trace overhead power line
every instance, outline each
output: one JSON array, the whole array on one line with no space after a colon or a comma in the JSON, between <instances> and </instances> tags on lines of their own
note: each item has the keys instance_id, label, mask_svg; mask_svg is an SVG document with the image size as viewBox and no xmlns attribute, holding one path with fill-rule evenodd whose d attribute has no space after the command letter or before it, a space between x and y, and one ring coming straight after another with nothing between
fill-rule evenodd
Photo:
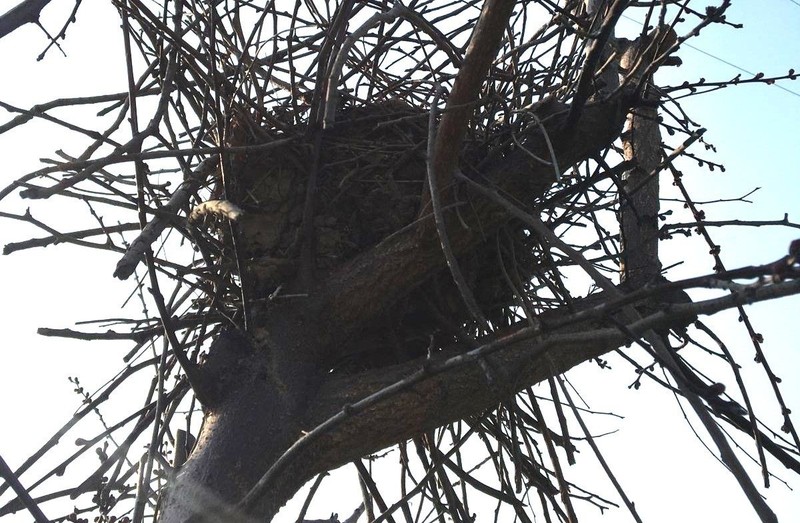
<instances>
[{"instance_id":1,"label":"overhead power line","mask_svg":"<svg viewBox=\"0 0 800 523\"><path fill-rule=\"evenodd\" d=\"M706 51L688 43L684 42L682 45L686 46L711 58L716 60L749 75L755 76L756 74L746 69ZM800 93L787 88L781 85L777 81L772 85L792 95L800 97Z\"/></svg>"},{"instance_id":2,"label":"overhead power line","mask_svg":"<svg viewBox=\"0 0 800 523\"><path fill-rule=\"evenodd\" d=\"M755 76L756 74L736 64L722 58L691 44L684 42L682 45L699 52L711 58L727 65L743 73ZM800 97L800 93L792 90L781 85L777 82L771 84L779 89L798 97ZM623 18L635 23L642 23L635 19L626 15L622 15ZM800 2L797 0L787 0L789 1L800 7Z\"/></svg>"}]
</instances>

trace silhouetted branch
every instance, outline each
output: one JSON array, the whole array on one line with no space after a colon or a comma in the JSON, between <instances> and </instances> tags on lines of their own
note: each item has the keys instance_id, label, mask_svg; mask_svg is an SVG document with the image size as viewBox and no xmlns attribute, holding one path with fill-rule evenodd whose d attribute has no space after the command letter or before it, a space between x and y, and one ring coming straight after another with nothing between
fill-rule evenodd
<instances>
[{"instance_id":1,"label":"silhouetted branch","mask_svg":"<svg viewBox=\"0 0 800 523\"><path fill-rule=\"evenodd\" d=\"M23 25L30 23L38 23L42 9L50 3L50 0L23 0L0 17L0 39Z\"/></svg>"}]
</instances>

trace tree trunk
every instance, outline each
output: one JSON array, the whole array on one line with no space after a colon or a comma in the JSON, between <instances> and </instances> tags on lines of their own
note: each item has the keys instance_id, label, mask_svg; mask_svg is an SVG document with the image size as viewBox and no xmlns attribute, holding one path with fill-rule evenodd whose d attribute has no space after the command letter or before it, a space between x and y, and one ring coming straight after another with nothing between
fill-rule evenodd
<instances>
[{"instance_id":1,"label":"tree trunk","mask_svg":"<svg viewBox=\"0 0 800 523\"><path fill-rule=\"evenodd\" d=\"M337 268L303 298L263 303L251 310L248 337L232 333L221 336L212 347L202 382L217 384L201 392L206 398L205 421L192 456L173 481L161 512L162 522L175 523L219 513L226 519L254 516L269 521L306 481L315 475L437 427L489 409L523 389L630 341L617 327L600 328L605 313L603 293L576 302L570 310L555 310L541 315L537 330L523 322L479 340L480 348L456 346L433 355L357 373L329 374L331 364L348 353L348 342L410 292L445 268L444 255L430 216L396 233ZM618 138L628 110L640 97L635 83L577 109L549 98L532 108L540 125L532 125L518 138L524 147L511 148L489 163L481 177L499 191L528 202L539 200L555 180L554 166L531 158L555 158L562 173L607 147ZM506 210L482 196L473 197L470 212L445 213L448 241L456 257L468 253L511 218ZM631 45L627 64L634 64L640 51L656 52L661 46L650 44L665 33L658 30ZM665 328L693 320L688 312L685 317L665 316L636 328ZM585 309L585 321L564 323L564 317ZM287 292L309 291L296 281ZM626 225L627 237L638 233ZM675 34L668 32L666 46ZM388 348L374 347L376 354Z\"/></svg>"},{"instance_id":2,"label":"tree trunk","mask_svg":"<svg viewBox=\"0 0 800 523\"><path fill-rule=\"evenodd\" d=\"M222 335L212 346L207 364L201 369L209 386L201 395L206 398L204 423L192 456L176 476L161 511L161 520L170 523L222 513L227 519L245 511L234 507L278 458L307 432L339 413L340 421L288 458L261 495L245 512L267 521L311 476L437 427L488 409L528 386L603 353L625 342L613 328L602 337L582 334L594 324L570 325L534 341L528 327L515 327L482 342L496 344L498 349L479 365L459 347L438 354L427 361L417 360L355 374L326 375L327 366L343 353L343 342L445 265L435 230L420 238L415 227L409 227L345 264L305 299L270 303L254 314L260 325L252 325L247 337L232 333ZM619 134L625 111L624 97L587 105L577 126L570 130L562 128L570 106L551 101L536 108L563 170L584 160L611 143ZM484 174L502 190L529 198L539 198L554 180L553 168L530 161L528 153L517 149L500 158ZM510 220L506 212L487 200L476 199L473 213L463 215L473 227L463 228L452 222L447 233L456 255L466 253L481 240L480 231L486 233ZM345 407L404 379L412 379L401 390L357 412ZM525 140L525 148L546 159L550 153L541 129L534 125ZM472 362L451 366L446 359L458 355ZM563 316L559 311L542 318L545 325Z\"/></svg>"}]
</instances>

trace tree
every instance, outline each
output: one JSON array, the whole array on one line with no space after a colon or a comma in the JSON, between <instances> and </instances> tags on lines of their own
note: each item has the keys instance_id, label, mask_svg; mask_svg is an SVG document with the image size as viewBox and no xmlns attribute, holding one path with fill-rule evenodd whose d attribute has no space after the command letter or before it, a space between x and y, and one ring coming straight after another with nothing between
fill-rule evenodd
<instances>
[{"instance_id":1,"label":"tree","mask_svg":"<svg viewBox=\"0 0 800 523\"><path fill-rule=\"evenodd\" d=\"M161 520L269 518L310 479L347 462L357 463L370 518L415 520L411 507L431 506L435 517L470 520L470 496L489 496L526 522L536 510L549 517L575 521L575 495L605 507L605 499L578 490L563 475L563 455L572 463L582 414L560 375L573 366L618 349L647 378L682 396L697 415L762 521L774 520L719 425L750 435L768 479L766 454L797 473L798 436L742 305L797 294L798 242L772 264L727 271L716 255L716 273L675 282L666 281L658 254L659 239L684 231L706 232L705 218L681 183L682 162L704 141L702 132L682 110L676 94L714 89L735 83L794 79L795 74L658 87L653 73L680 62L674 51L709 25L734 25L724 17L730 1L702 9L666 2L574 2L548 3L420 1L407 4L345 1L340 3L296 2L291 12L239 2L204 4L119 4L129 87L126 93L56 100L21 113L1 128L6 133L34 118L50 118L56 108L103 105L94 129L56 122L90 139L85 151L24 176L0 193L29 199L80 198L98 226L64 233L28 214L2 214L43 228L50 236L7 245L5 252L63 242L120 252L115 277L141 279L141 299L159 313L120 324L124 329L105 332L43 331L47 334L96 339L130 338L135 344L127 369L99 396L89 399L77 418L93 413L120 384L142 369L156 372L145 406L80 447L84 452L125 427L97 469L68 490L33 500L22 487L0 513L36 506L55 497L87 495L103 520L127 514L137 523L156 509ZM722 383L739 382L736 363L724 343L696 317L737 307L776 392L786 437L758 423L744 387L730 396ZM394 445L411 484L391 507L362 458ZM693 217L690 223L672 223L659 195L659 179L670 178ZM712 377L695 367L693 353L715 342L732 378ZM47 2L26 1L0 19L0 35L36 19ZM491 480L461 464L466 448L485 441ZM622 14L642 21L639 33L629 40L615 34ZM546 383L556 417L549 424L533 384ZM3 471L9 486L55 444L56 438L15 472ZM685 291L698 288L721 289L718 297L692 302ZM176 412L186 408L202 418L202 427L182 424ZM637 343L652 358L642 366L623 347ZM425 473L414 478L408 449L413 448ZM636 520L637 513L620 488L619 494ZM141 460L135 443L148 443ZM542 504L532 508L529 490Z\"/></svg>"}]
</instances>

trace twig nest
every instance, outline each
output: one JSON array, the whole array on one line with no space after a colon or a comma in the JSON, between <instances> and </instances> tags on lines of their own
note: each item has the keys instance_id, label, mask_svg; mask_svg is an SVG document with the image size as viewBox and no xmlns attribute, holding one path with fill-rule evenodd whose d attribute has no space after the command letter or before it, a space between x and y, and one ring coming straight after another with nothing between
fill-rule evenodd
<instances>
[{"instance_id":1,"label":"twig nest","mask_svg":"<svg viewBox=\"0 0 800 523\"><path fill-rule=\"evenodd\" d=\"M263 299L296 276L305 239L303 221L309 184L313 184L313 216L310 227L314 235L315 269L320 277L404 227L411 225L417 217L426 179L427 115L399 101L378 105L347 108L338 113L335 125L323 132L316 151L316 136L304 137L277 148L232 158L227 171L235 195L232 199L243 211L236 224L238 253L244 274L242 281L254 299ZM437 347L446 345L471 319L447 269L379 318L361 339L364 350L381 343L404 347L400 351L379 356L396 362L416 356L430 347L432 336ZM530 268L537 265L530 256L537 244L519 225L510 225L490 235L478 249L458 259L461 269L483 312L495 326L511 323L512 309L530 276ZM366 358L357 357L357 367L370 366ZM463 212L469 212L469 201L462 201ZM459 198L466 200L468 195L460 193ZM354 355L362 349L353 346Z\"/></svg>"},{"instance_id":2,"label":"twig nest","mask_svg":"<svg viewBox=\"0 0 800 523\"><path fill-rule=\"evenodd\" d=\"M303 242L303 220L308 184L314 182L313 227L317 271L329 271L414 220L425 177L425 123L419 112L404 104L392 102L382 105L344 109L337 118L336 125L323 133L319 152L314 150L314 138L301 139L278 148L237 158L231 164L228 171L233 178L237 204L245 211L239 221L238 229L240 254L247 271L246 280L254 287L255 295L268 295L278 286L291 279L296 271Z\"/></svg>"}]
</instances>

